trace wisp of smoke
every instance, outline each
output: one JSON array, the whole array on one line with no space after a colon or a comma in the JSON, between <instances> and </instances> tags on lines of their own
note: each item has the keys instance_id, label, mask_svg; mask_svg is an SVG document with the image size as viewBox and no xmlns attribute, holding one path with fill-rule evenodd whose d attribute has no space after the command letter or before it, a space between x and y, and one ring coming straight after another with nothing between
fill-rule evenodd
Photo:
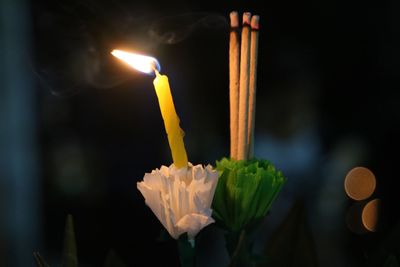
<instances>
[{"instance_id":1,"label":"wisp of smoke","mask_svg":"<svg viewBox=\"0 0 400 267\"><path fill-rule=\"evenodd\" d=\"M89 5L90 9L85 6L80 9L70 8L71 12L45 12L39 21L40 29L43 37L37 45L40 49L35 62L34 72L39 79L40 84L56 96L71 96L89 88L112 88L134 77L131 71L124 72L119 69L114 58L110 55L110 51L118 45L125 47L138 47L142 46L151 51L153 46L159 44L176 44L186 39L197 30L208 29L217 31L226 29L228 25L226 18L220 14L202 13L190 13L166 17L155 21L147 27L149 18L145 18L137 14L118 16L111 10L101 8L95 5ZM123 10L130 10L128 7ZM95 10L97 14L92 14Z\"/></svg>"},{"instance_id":2,"label":"wisp of smoke","mask_svg":"<svg viewBox=\"0 0 400 267\"><path fill-rule=\"evenodd\" d=\"M175 44L180 42L184 40L190 36L195 30L204 28L217 30L224 29L228 27L228 23L225 17L221 15L217 14L203 13L189 13L187 14L178 15L176 16L166 17L158 20L151 25L148 31L149 36L155 41L159 43L168 44Z\"/></svg>"}]
</instances>

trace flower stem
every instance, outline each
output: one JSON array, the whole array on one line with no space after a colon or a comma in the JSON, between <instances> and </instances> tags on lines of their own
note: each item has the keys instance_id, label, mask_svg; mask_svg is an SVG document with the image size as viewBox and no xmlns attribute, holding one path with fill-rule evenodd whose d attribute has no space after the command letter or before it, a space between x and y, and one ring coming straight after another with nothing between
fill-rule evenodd
<instances>
[{"instance_id":1,"label":"flower stem","mask_svg":"<svg viewBox=\"0 0 400 267\"><path fill-rule=\"evenodd\" d=\"M189 240L186 235L181 235L177 241L178 245L178 249L180 261L182 267L195 267L195 247L194 240Z\"/></svg>"},{"instance_id":2,"label":"flower stem","mask_svg":"<svg viewBox=\"0 0 400 267\"><path fill-rule=\"evenodd\" d=\"M242 230L239 237L236 247L232 255L230 265L229 263L229 267L235 267L240 261L242 250L244 249L243 247L245 243L245 240L246 234L245 230Z\"/></svg>"}]
</instances>

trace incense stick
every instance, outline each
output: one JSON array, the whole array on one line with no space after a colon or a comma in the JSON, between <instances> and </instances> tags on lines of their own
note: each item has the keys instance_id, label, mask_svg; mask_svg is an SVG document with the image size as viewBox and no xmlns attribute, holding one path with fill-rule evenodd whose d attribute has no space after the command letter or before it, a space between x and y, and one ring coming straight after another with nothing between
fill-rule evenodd
<instances>
[{"instance_id":1,"label":"incense stick","mask_svg":"<svg viewBox=\"0 0 400 267\"><path fill-rule=\"evenodd\" d=\"M232 159L237 159L238 141L238 120L239 98L239 53L240 51L238 27L239 27L239 20L238 13L233 10L230 14L230 32L229 55L229 72L230 78L229 82L230 90L230 136L231 140L230 147L230 155Z\"/></svg>"},{"instance_id":2,"label":"incense stick","mask_svg":"<svg viewBox=\"0 0 400 267\"><path fill-rule=\"evenodd\" d=\"M251 13L245 12L243 15L243 23L241 41L240 73L239 98L239 117L238 146L238 160L246 160L248 155L248 110L249 88L249 80L250 62L249 58L250 52L250 25Z\"/></svg>"},{"instance_id":3,"label":"incense stick","mask_svg":"<svg viewBox=\"0 0 400 267\"><path fill-rule=\"evenodd\" d=\"M256 93L257 73L258 51L259 27L259 15L253 15L251 21L251 34L250 57L250 69L249 92L249 100L248 121L249 119L248 128L248 158L252 158L254 155L254 137L255 121L256 99Z\"/></svg>"}]
</instances>

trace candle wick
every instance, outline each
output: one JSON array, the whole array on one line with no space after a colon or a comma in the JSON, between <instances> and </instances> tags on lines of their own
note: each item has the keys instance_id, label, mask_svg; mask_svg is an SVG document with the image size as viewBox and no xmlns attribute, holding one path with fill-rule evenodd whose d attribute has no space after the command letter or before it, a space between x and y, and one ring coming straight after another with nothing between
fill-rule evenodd
<instances>
[{"instance_id":1,"label":"candle wick","mask_svg":"<svg viewBox=\"0 0 400 267\"><path fill-rule=\"evenodd\" d=\"M159 76L160 74L156 66L155 62L152 62L151 65L151 67L154 72L156 76Z\"/></svg>"}]
</instances>

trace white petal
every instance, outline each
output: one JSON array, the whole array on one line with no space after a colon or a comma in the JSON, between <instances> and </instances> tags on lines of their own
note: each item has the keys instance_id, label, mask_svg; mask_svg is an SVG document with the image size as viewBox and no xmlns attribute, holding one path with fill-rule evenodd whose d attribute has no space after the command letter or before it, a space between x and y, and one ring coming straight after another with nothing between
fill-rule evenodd
<instances>
[{"instance_id":1,"label":"white petal","mask_svg":"<svg viewBox=\"0 0 400 267\"><path fill-rule=\"evenodd\" d=\"M207 172L205 171L201 165L197 165L193 167L192 174L194 180L198 180L203 179L207 176Z\"/></svg>"},{"instance_id":2,"label":"white petal","mask_svg":"<svg viewBox=\"0 0 400 267\"><path fill-rule=\"evenodd\" d=\"M190 239L194 238L201 229L210 224L214 222L214 221L211 217L199 214L188 214L181 218L176 225L179 235L183 233L187 232Z\"/></svg>"},{"instance_id":3,"label":"white petal","mask_svg":"<svg viewBox=\"0 0 400 267\"><path fill-rule=\"evenodd\" d=\"M163 165L163 167L162 165L159 171L161 174L167 177L169 176L170 170L169 168Z\"/></svg>"},{"instance_id":4,"label":"white petal","mask_svg":"<svg viewBox=\"0 0 400 267\"><path fill-rule=\"evenodd\" d=\"M173 238L178 238L181 233L188 232L189 237L193 238L202 228L215 221L211 217L212 211L210 207L212 202L218 178L218 172L212 169L210 165L204 168L200 165L193 166L190 162L187 167L178 169L172 164L170 167L163 166L159 169L154 170L150 173L146 173L144 177L144 181L137 184L137 187L144 197L146 203L154 213Z\"/></svg>"},{"instance_id":5,"label":"white petal","mask_svg":"<svg viewBox=\"0 0 400 267\"><path fill-rule=\"evenodd\" d=\"M152 190L143 182L139 182L141 183L137 183L137 187L142 194L144 196L146 205L150 207L150 208L159 220L164 226L165 227L167 227L167 225L165 213L165 208L163 205L162 197L160 192Z\"/></svg>"},{"instance_id":6,"label":"white petal","mask_svg":"<svg viewBox=\"0 0 400 267\"><path fill-rule=\"evenodd\" d=\"M157 172L155 173L150 173L152 174L146 173L144 176L143 181L148 187L157 189L161 187L161 181L158 173Z\"/></svg>"}]
</instances>

